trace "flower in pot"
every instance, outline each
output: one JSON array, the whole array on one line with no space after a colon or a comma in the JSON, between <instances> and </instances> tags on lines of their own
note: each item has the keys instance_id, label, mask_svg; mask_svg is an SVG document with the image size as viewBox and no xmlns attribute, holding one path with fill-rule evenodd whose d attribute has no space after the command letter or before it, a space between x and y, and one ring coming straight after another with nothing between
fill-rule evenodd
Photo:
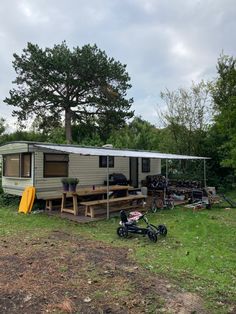
<instances>
[{"instance_id":1,"label":"flower in pot","mask_svg":"<svg viewBox=\"0 0 236 314\"><path fill-rule=\"evenodd\" d=\"M61 180L63 188L63 191L69 191L69 178L62 178Z\"/></svg>"},{"instance_id":2,"label":"flower in pot","mask_svg":"<svg viewBox=\"0 0 236 314\"><path fill-rule=\"evenodd\" d=\"M69 178L69 190L72 192L76 192L76 187L79 182L80 181L76 178Z\"/></svg>"}]
</instances>

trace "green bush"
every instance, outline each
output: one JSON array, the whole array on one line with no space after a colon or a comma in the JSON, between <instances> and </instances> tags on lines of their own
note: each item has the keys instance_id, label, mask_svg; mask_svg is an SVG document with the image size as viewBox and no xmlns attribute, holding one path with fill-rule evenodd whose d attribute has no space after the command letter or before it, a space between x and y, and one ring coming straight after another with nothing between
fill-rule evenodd
<instances>
[{"instance_id":1,"label":"green bush","mask_svg":"<svg viewBox=\"0 0 236 314\"><path fill-rule=\"evenodd\" d=\"M2 179L0 176L0 206L17 206L19 203L19 198L20 200L19 196L12 195L4 193L2 186Z\"/></svg>"},{"instance_id":2,"label":"green bush","mask_svg":"<svg viewBox=\"0 0 236 314\"><path fill-rule=\"evenodd\" d=\"M0 195L3 194L2 183L2 177L0 175Z\"/></svg>"},{"instance_id":3,"label":"green bush","mask_svg":"<svg viewBox=\"0 0 236 314\"><path fill-rule=\"evenodd\" d=\"M18 206L20 199L20 197L18 196L7 194L2 192L1 194L0 192L0 206Z\"/></svg>"}]
</instances>

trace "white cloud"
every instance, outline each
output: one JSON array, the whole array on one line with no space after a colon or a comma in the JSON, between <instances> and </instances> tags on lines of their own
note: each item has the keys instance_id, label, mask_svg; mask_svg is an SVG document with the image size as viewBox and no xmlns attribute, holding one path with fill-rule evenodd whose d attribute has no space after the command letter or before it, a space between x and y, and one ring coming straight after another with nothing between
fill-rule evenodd
<instances>
[{"instance_id":1,"label":"white cloud","mask_svg":"<svg viewBox=\"0 0 236 314\"><path fill-rule=\"evenodd\" d=\"M171 52L175 55L173 56L181 57L185 57L183 58L189 57L191 56L191 52L190 51L187 47L183 42L176 42L178 43L174 44L171 50Z\"/></svg>"},{"instance_id":2,"label":"white cloud","mask_svg":"<svg viewBox=\"0 0 236 314\"><path fill-rule=\"evenodd\" d=\"M26 17L31 18L33 15L33 13L29 6L24 2L20 2L19 5L19 7L22 12Z\"/></svg>"}]
</instances>

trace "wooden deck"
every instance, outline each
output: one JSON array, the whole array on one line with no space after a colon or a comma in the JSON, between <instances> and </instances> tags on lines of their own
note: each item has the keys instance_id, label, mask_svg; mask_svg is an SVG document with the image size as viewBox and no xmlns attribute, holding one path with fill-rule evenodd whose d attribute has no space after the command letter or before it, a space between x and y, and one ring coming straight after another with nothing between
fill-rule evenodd
<instances>
[{"instance_id":1,"label":"wooden deck","mask_svg":"<svg viewBox=\"0 0 236 314\"><path fill-rule=\"evenodd\" d=\"M82 213L81 214L81 209L79 215L76 216L69 213L61 213L61 210L59 209L57 210L48 211L46 210L45 212L47 215L52 216L58 217L63 219L67 219L74 222L81 223L89 223L104 220L106 219L106 216L98 216L94 218L89 217ZM117 217L119 216L119 212L115 212L117 213L110 213L110 217Z\"/></svg>"},{"instance_id":2,"label":"wooden deck","mask_svg":"<svg viewBox=\"0 0 236 314\"><path fill-rule=\"evenodd\" d=\"M63 212L62 214L60 206L59 204L58 206L49 211L50 210L45 210L45 214L52 216L58 217L63 219L67 219L76 223L89 223L104 220L108 219L107 218L106 214L105 214L101 216L91 217L85 216L85 207L83 206L79 206L78 211L78 215L74 215L70 213ZM149 207L150 209L151 201L152 197L148 195L147 200L145 207L140 208L137 205L137 210L143 212L144 211L148 211ZM184 201L175 201L175 206L182 205L188 203L186 200ZM119 217L119 211L115 212L110 212L110 217ZM132 209L135 210L136 210L136 209Z\"/></svg>"}]
</instances>

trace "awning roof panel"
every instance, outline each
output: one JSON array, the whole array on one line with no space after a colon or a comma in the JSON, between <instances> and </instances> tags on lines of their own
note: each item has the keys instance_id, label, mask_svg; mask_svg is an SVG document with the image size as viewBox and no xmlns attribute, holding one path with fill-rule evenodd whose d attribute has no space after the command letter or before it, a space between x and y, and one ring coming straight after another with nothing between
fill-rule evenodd
<instances>
[{"instance_id":1,"label":"awning roof panel","mask_svg":"<svg viewBox=\"0 0 236 314\"><path fill-rule=\"evenodd\" d=\"M121 149L107 148L85 147L73 146L63 145L35 144L34 146L39 148L46 149L68 153L70 153L89 156L103 156L126 157L139 157L146 158L169 159L189 159L193 160L200 159L211 159L207 157L190 156L184 155L171 154L167 154L151 151L141 151Z\"/></svg>"}]
</instances>

